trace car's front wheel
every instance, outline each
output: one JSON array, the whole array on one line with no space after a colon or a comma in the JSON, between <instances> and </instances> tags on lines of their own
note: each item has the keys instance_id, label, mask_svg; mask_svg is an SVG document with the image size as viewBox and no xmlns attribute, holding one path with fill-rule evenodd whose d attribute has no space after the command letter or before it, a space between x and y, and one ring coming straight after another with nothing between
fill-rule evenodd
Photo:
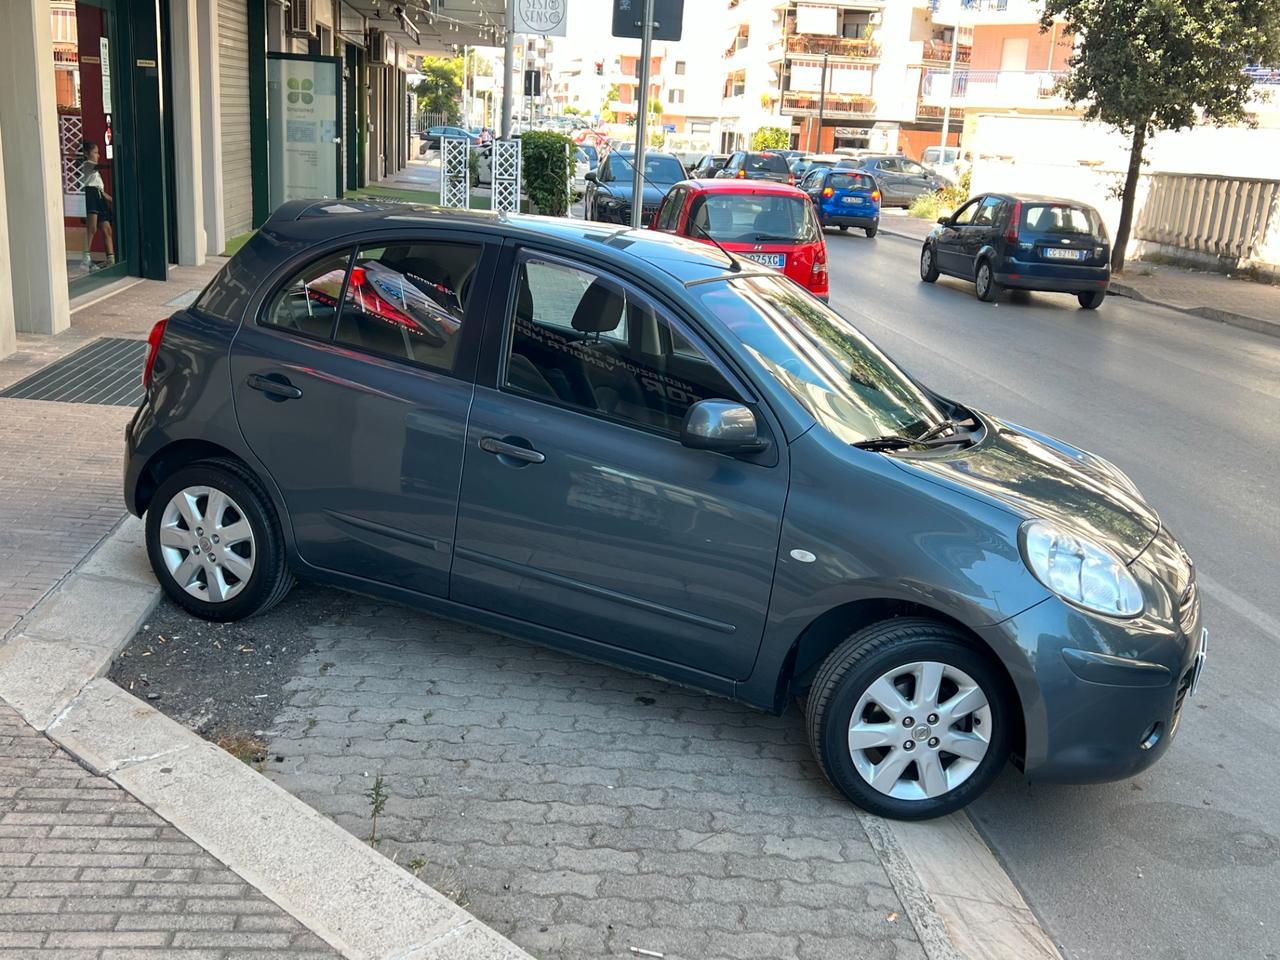
<instances>
[{"instance_id":1,"label":"car's front wheel","mask_svg":"<svg viewBox=\"0 0 1280 960\"><path fill-rule=\"evenodd\" d=\"M178 469L158 486L146 514L146 540L149 558L162 588L174 602L196 616L212 621L234 621L260 613L280 602L294 582L286 564L283 540L272 502L256 478L238 462L222 459L197 462Z\"/></svg>"},{"instance_id":2,"label":"car's front wheel","mask_svg":"<svg viewBox=\"0 0 1280 960\"><path fill-rule=\"evenodd\" d=\"M930 243L925 243L922 248L920 260L920 277L923 282L934 283L939 277L934 248Z\"/></svg>"},{"instance_id":3,"label":"car's front wheel","mask_svg":"<svg viewBox=\"0 0 1280 960\"><path fill-rule=\"evenodd\" d=\"M992 661L955 629L929 620L904 618L875 624L854 634L826 658L807 696L806 715L810 743L828 779L851 801L873 814L912 821L946 815L965 806L982 793L1003 768L1008 756L1012 717L1007 682Z\"/></svg>"},{"instance_id":4,"label":"car's front wheel","mask_svg":"<svg viewBox=\"0 0 1280 960\"><path fill-rule=\"evenodd\" d=\"M1100 306L1105 298L1105 291L1088 291L1077 294L1077 298L1081 308L1088 310L1095 310Z\"/></svg>"}]
</instances>

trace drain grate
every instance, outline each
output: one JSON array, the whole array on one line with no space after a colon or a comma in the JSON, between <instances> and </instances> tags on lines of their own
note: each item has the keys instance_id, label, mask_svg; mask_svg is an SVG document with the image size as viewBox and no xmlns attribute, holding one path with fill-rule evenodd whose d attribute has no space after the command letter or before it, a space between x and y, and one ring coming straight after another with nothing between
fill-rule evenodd
<instances>
[{"instance_id":1,"label":"drain grate","mask_svg":"<svg viewBox=\"0 0 1280 960\"><path fill-rule=\"evenodd\" d=\"M147 341L121 338L99 338L65 357L47 366L0 392L0 397L22 399L110 405L135 406L142 401L144 394L141 378L147 350Z\"/></svg>"}]
</instances>

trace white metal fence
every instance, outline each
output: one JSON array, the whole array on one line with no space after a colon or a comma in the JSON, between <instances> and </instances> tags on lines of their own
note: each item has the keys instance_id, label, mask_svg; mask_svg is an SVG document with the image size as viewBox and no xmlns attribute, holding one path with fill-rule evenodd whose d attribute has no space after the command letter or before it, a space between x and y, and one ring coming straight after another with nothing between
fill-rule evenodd
<instances>
[{"instance_id":1,"label":"white metal fence","mask_svg":"<svg viewBox=\"0 0 1280 960\"><path fill-rule=\"evenodd\" d=\"M1194 174L1155 173L1146 177L1145 199L1138 212L1134 232L1135 239L1224 261L1231 266L1280 262L1280 180L1239 178Z\"/></svg>"}]
</instances>

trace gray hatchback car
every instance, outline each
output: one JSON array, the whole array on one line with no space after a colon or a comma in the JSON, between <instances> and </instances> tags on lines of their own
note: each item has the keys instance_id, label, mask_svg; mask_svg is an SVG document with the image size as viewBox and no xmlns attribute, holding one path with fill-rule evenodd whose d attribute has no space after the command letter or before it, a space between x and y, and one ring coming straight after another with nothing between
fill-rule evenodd
<instances>
[{"instance_id":1,"label":"gray hatchback car","mask_svg":"<svg viewBox=\"0 0 1280 960\"><path fill-rule=\"evenodd\" d=\"M148 555L167 595L194 615L220 621L251 616L281 600L296 577L361 591L779 711L799 697L814 754L832 784L860 806L888 817L926 818L958 809L982 792L1012 755L1030 780L1095 781L1135 775L1168 748L1205 657L1193 563L1126 476L1105 460L942 396L913 379L842 317L776 272L672 235L593 223L327 201L284 205L188 308L155 326L146 367L146 397L127 429L126 503L146 520Z\"/></svg>"}]
</instances>

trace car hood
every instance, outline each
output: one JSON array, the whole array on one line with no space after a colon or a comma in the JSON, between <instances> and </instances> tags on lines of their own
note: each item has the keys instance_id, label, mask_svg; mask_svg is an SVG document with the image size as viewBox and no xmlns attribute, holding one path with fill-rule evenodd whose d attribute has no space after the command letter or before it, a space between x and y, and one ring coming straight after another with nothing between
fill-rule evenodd
<instances>
[{"instance_id":1,"label":"car hood","mask_svg":"<svg viewBox=\"0 0 1280 960\"><path fill-rule=\"evenodd\" d=\"M1127 563L1141 554L1160 530L1160 519L1126 475L1106 460L1058 440L980 413L986 434L976 445L949 455L920 457L893 457L895 463L903 469L959 488L967 494L999 503L1028 518L1040 517L1060 524L1104 547Z\"/></svg>"},{"instance_id":2,"label":"car hood","mask_svg":"<svg viewBox=\"0 0 1280 960\"><path fill-rule=\"evenodd\" d=\"M602 193L627 202L631 202L633 191L633 182L628 181L611 181L598 184ZM646 182L643 189L642 204L656 206L664 197L674 183L655 181L652 183Z\"/></svg>"}]
</instances>

